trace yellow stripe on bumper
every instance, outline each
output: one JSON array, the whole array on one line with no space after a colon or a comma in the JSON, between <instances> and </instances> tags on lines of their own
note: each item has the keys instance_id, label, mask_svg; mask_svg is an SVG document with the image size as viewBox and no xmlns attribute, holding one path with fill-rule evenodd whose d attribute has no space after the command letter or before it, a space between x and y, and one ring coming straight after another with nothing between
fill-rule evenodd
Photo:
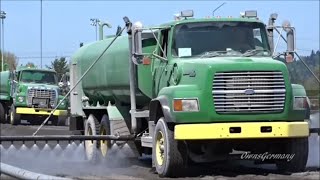
<instances>
[{"instance_id":1,"label":"yellow stripe on bumper","mask_svg":"<svg viewBox=\"0 0 320 180\"><path fill-rule=\"evenodd\" d=\"M176 125L175 128L174 135L176 140L193 140L216 139L235 139L258 138L277 138L300 137L309 137L309 126L307 122L248 122L246 123L223 123L201 124L186 124ZM234 128L237 127L241 127L241 132L237 133L231 133L229 128ZM261 132L261 127L271 127L273 131L269 132Z\"/></svg>"},{"instance_id":2,"label":"yellow stripe on bumper","mask_svg":"<svg viewBox=\"0 0 320 180\"><path fill-rule=\"evenodd\" d=\"M51 110L40 109L30 108L23 108L20 107L16 108L16 113L18 114L22 114L39 115L49 115L51 112ZM63 116L67 115L67 110L57 110L52 114L55 116Z\"/></svg>"}]
</instances>

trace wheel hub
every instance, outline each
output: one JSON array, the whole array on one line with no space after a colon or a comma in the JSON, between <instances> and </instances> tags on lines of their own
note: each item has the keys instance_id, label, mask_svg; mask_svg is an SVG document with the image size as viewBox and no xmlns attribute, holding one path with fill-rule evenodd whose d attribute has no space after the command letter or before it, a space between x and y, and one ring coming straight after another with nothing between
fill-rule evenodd
<instances>
[{"instance_id":1,"label":"wheel hub","mask_svg":"<svg viewBox=\"0 0 320 180\"><path fill-rule=\"evenodd\" d=\"M85 140L85 145L86 153L89 159L91 159L91 157L93 153L94 149L93 151L94 145L93 140L87 140L86 142ZM86 135L93 135L91 126L89 126L88 129L88 134Z\"/></svg>"},{"instance_id":2,"label":"wheel hub","mask_svg":"<svg viewBox=\"0 0 320 180\"><path fill-rule=\"evenodd\" d=\"M100 149L103 156L104 157L106 157L108 150L109 146L108 148L108 141L106 140L100 140ZM101 135L107 135L107 133L105 129L103 129L100 134Z\"/></svg>"},{"instance_id":3,"label":"wheel hub","mask_svg":"<svg viewBox=\"0 0 320 180\"><path fill-rule=\"evenodd\" d=\"M164 153L165 155L164 151L165 147L164 149L164 138L162 132L159 132L157 136L156 149L156 157L157 163L161 166L163 164L164 160Z\"/></svg>"}]
</instances>

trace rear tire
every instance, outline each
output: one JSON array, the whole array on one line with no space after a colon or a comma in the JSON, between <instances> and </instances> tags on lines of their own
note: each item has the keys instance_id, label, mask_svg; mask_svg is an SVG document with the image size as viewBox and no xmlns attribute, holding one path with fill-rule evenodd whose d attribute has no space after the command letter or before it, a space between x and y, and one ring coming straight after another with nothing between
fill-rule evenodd
<instances>
[{"instance_id":1,"label":"rear tire","mask_svg":"<svg viewBox=\"0 0 320 180\"><path fill-rule=\"evenodd\" d=\"M309 147L308 138L309 137L305 138L297 138L289 139L284 146L283 150L285 150L283 152L279 152L279 153L284 154L294 155L292 160L288 161L286 160L280 161L276 161L277 168L281 171L284 172L301 172L305 170L308 158Z\"/></svg>"},{"instance_id":2,"label":"rear tire","mask_svg":"<svg viewBox=\"0 0 320 180\"><path fill-rule=\"evenodd\" d=\"M21 123L21 118L20 114L17 114L16 112L16 108L13 104L10 109L10 123L13 125L17 125Z\"/></svg>"},{"instance_id":3,"label":"rear tire","mask_svg":"<svg viewBox=\"0 0 320 180\"><path fill-rule=\"evenodd\" d=\"M86 156L87 160L94 164L98 163L99 158L98 155L98 141L96 140L88 140L84 141ZM85 122L85 135L98 135L100 127L100 125L94 115L90 114L88 118Z\"/></svg>"},{"instance_id":4,"label":"rear tire","mask_svg":"<svg viewBox=\"0 0 320 180\"><path fill-rule=\"evenodd\" d=\"M4 123L6 123L5 110L3 105L2 104L1 102L0 105L0 123L6 124Z\"/></svg>"},{"instance_id":5,"label":"rear tire","mask_svg":"<svg viewBox=\"0 0 320 180\"><path fill-rule=\"evenodd\" d=\"M112 145L111 140L100 140L99 146L100 150L100 152L104 160L108 160L109 156L109 150L110 150ZM99 135L109 135L111 134L110 127L110 123L109 119L107 115L103 115L103 116L101 120L100 126Z\"/></svg>"},{"instance_id":6,"label":"rear tire","mask_svg":"<svg viewBox=\"0 0 320 180\"><path fill-rule=\"evenodd\" d=\"M183 151L179 151L178 146L178 141L174 140L174 131L168 128L168 126L163 117L158 120L158 121L155 128L155 132L153 138L153 150L152 157L155 165L156 171L159 175L161 177L177 177L182 175L183 174L184 166L183 153L180 153Z\"/></svg>"}]
</instances>

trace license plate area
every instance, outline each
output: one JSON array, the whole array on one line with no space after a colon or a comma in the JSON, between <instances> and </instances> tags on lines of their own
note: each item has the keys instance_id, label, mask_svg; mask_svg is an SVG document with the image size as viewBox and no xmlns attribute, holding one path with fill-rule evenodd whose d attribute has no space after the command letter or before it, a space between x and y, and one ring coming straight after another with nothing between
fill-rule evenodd
<instances>
[{"instance_id":1,"label":"license plate area","mask_svg":"<svg viewBox=\"0 0 320 180\"><path fill-rule=\"evenodd\" d=\"M32 102L32 106L33 105L36 107L40 107L47 108L49 103L49 99L45 98L33 98Z\"/></svg>"}]
</instances>

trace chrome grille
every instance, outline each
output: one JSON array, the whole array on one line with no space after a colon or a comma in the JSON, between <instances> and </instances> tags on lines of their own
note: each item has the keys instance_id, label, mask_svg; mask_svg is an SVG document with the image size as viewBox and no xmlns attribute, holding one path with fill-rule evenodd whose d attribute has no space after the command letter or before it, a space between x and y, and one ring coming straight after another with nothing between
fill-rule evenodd
<instances>
[{"instance_id":1,"label":"chrome grille","mask_svg":"<svg viewBox=\"0 0 320 180\"><path fill-rule=\"evenodd\" d=\"M35 98L43 98L50 99L49 102L51 107L55 106L56 102L56 99L57 95L55 90L43 89L37 89L33 88L28 90L28 104L31 105L32 105L32 99Z\"/></svg>"},{"instance_id":2,"label":"chrome grille","mask_svg":"<svg viewBox=\"0 0 320 180\"><path fill-rule=\"evenodd\" d=\"M223 72L215 73L213 81L212 92L214 103L215 109L217 113L229 113L242 112L246 113L255 112L279 112L283 111L284 106L285 102L285 92L286 94L285 84L282 72L263 71L259 72L253 71L248 72L247 71L243 72Z\"/></svg>"}]
</instances>

